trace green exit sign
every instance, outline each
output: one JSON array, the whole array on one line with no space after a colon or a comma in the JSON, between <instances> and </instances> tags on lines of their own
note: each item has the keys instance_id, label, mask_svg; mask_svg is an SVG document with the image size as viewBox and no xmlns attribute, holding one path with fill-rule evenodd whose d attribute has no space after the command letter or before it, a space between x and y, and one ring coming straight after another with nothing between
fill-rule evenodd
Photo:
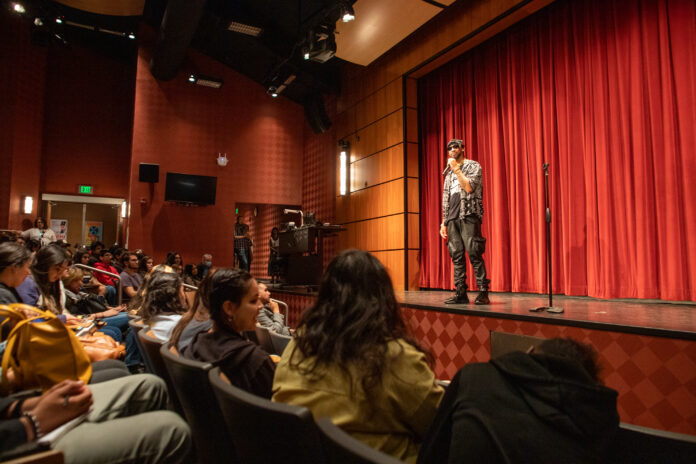
<instances>
[{"instance_id":1,"label":"green exit sign","mask_svg":"<svg viewBox=\"0 0 696 464\"><path fill-rule=\"evenodd\" d=\"M84 194L93 194L93 187L89 185L80 185L79 188L79 193Z\"/></svg>"}]
</instances>

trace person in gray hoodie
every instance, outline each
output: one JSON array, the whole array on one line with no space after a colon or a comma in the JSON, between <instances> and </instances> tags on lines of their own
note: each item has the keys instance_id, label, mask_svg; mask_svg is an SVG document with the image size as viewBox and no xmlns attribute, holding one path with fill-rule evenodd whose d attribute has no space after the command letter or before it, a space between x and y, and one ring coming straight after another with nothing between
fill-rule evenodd
<instances>
[{"instance_id":1,"label":"person in gray hoodie","mask_svg":"<svg viewBox=\"0 0 696 464\"><path fill-rule=\"evenodd\" d=\"M617 392L600 383L594 348L569 339L554 338L543 342L534 350L507 353L486 363L474 363L464 366L455 376L447 390L434 421L420 451L418 463L471 462L502 463L600 462L605 445L618 428L619 420L616 406Z\"/></svg>"}]
</instances>

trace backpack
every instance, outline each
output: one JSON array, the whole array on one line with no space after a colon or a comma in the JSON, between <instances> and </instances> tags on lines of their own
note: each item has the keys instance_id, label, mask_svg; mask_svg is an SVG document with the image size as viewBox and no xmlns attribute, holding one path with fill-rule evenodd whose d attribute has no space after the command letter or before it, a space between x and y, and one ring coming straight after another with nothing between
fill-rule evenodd
<instances>
[{"instance_id":1,"label":"backpack","mask_svg":"<svg viewBox=\"0 0 696 464\"><path fill-rule=\"evenodd\" d=\"M15 303L7 306L0 304L0 316L6 317L2 324L15 324L8 336L5 350L2 356L2 373L0 379L0 394L5 395L16 391L39 388L45 391L65 379L82 380L87 383L91 377L92 367L88 356L78 338L60 319L50 312L43 311L28 305Z\"/></svg>"}]
</instances>

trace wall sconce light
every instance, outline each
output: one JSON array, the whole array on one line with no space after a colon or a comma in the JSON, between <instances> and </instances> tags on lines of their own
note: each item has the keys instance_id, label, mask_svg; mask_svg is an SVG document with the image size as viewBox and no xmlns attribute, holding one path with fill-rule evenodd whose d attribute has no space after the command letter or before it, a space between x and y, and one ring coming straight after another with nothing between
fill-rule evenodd
<instances>
[{"instance_id":1,"label":"wall sconce light","mask_svg":"<svg viewBox=\"0 0 696 464\"><path fill-rule=\"evenodd\" d=\"M127 215L128 205L126 201L123 201L121 207L121 218L124 219L128 216Z\"/></svg>"},{"instance_id":2,"label":"wall sconce light","mask_svg":"<svg viewBox=\"0 0 696 464\"><path fill-rule=\"evenodd\" d=\"M223 167L227 166L229 159L228 161L227 154L225 153L219 152L216 161L218 165L218 166Z\"/></svg>"},{"instance_id":3,"label":"wall sconce light","mask_svg":"<svg viewBox=\"0 0 696 464\"><path fill-rule=\"evenodd\" d=\"M22 210L24 214L32 214L33 208L33 197L31 196L25 196L22 201Z\"/></svg>"},{"instance_id":4,"label":"wall sconce light","mask_svg":"<svg viewBox=\"0 0 696 464\"><path fill-rule=\"evenodd\" d=\"M350 146L349 142L341 140L339 142L340 151L339 160L339 191L342 196L348 194L349 172L349 162Z\"/></svg>"}]
</instances>

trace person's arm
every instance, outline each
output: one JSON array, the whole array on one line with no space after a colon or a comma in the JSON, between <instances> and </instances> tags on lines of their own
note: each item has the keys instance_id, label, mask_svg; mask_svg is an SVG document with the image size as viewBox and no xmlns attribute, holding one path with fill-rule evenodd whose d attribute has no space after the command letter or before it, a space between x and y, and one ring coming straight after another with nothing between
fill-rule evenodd
<instances>
[{"instance_id":1,"label":"person's arm","mask_svg":"<svg viewBox=\"0 0 696 464\"><path fill-rule=\"evenodd\" d=\"M448 162L450 167L456 176L459 182L461 188L468 193L472 193L474 190L471 185L470 180L466 177L464 175L460 168L460 167L456 160L451 157Z\"/></svg>"},{"instance_id":2,"label":"person's arm","mask_svg":"<svg viewBox=\"0 0 696 464\"><path fill-rule=\"evenodd\" d=\"M128 286L126 287L122 287L123 292L130 298L131 298L135 297L137 293L132 286Z\"/></svg>"}]
</instances>

